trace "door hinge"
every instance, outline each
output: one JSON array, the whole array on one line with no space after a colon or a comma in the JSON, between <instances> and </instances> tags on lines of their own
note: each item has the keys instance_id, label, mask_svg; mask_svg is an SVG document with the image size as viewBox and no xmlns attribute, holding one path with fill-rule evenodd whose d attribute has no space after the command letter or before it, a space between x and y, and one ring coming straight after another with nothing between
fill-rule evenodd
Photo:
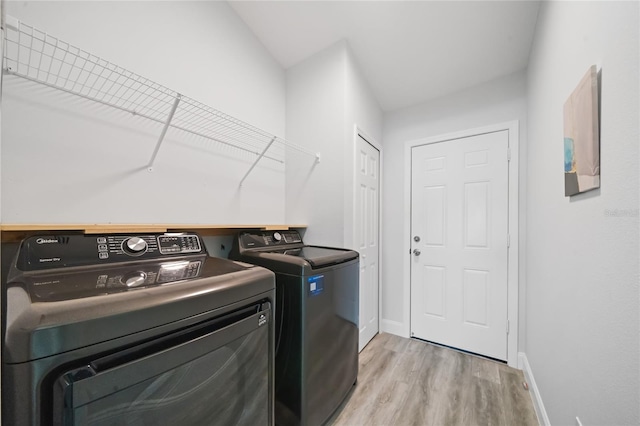
<instances>
[{"instance_id":1,"label":"door hinge","mask_svg":"<svg viewBox=\"0 0 640 426\"><path fill-rule=\"evenodd\" d=\"M511 150L509 147L507 151L507 157L509 163L511 160Z\"/></svg>"},{"instance_id":2,"label":"door hinge","mask_svg":"<svg viewBox=\"0 0 640 426\"><path fill-rule=\"evenodd\" d=\"M507 320L506 329L506 333L509 334L510 330L510 324L509 320Z\"/></svg>"}]
</instances>

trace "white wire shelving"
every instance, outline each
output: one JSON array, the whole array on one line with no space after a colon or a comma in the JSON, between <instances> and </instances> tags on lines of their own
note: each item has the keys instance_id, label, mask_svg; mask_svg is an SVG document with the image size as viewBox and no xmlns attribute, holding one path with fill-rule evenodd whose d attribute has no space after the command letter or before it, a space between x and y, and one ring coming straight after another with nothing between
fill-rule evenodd
<instances>
[{"instance_id":1,"label":"white wire shelving","mask_svg":"<svg viewBox=\"0 0 640 426\"><path fill-rule=\"evenodd\" d=\"M289 148L314 157L316 162L320 161L320 155L240 120L83 50L7 15L5 22L5 31L3 67L3 73L17 76L160 123L163 127L148 164L150 172L169 128L195 135L255 155L255 160L240 181L240 186L262 158L279 163L285 163L285 150Z\"/></svg>"}]
</instances>

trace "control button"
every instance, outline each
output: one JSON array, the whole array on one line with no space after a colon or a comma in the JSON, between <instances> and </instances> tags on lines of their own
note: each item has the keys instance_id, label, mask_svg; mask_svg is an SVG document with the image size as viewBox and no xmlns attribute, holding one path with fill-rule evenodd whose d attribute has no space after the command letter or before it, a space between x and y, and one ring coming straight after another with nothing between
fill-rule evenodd
<instances>
[{"instance_id":1,"label":"control button","mask_svg":"<svg viewBox=\"0 0 640 426\"><path fill-rule=\"evenodd\" d=\"M109 256L110 255L106 252L99 252L98 255L99 253L99 258L102 259L107 259Z\"/></svg>"},{"instance_id":2,"label":"control button","mask_svg":"<svg viewBox=\"0 0 640 426\"><path fill-rule=\"evenodd\" d=\"M97 239L97 243L100 244L105 244L107 241L108 240L104 237L98 237Z\"/></svg>"},{"instance_id":3,"label":"control button","mask_svg":"<svg viewBox=\"0 0 640 426\"><path fill-rule=\"evenodd\" d=\"M273 238L276 242L280 242L282 238L282 235L278 232L274 232L273 237Z\"/></svg>"},{"instance_id":4,"label":"control button","mask_svg":"<svg viewBox=\"0 0 640 426\"><path fill-rule=\"evenodd\" d=\"M128 254L134 256L138 256L144 254L147 250L148 247L146 241L141 238L137 237L132 237L125 240L122 245L123 250Z\"/></svg>"},{"instance_id":5,"label":"control button","mask_svg":"<svg viewBox=\"0 0 640 426\"><path fill-rule=\"evenodd\" d=\"M101 251L108 251L108 248L106 244L99 244L98 246L98 250Z\"/></svg>"},{"instance_id":6,"label":"control button","mask_svg":"<svg viewBox=\"0 0 640 426\"><path fill-rule=\"evenodd\" d=\"M119 280L128 287L136 287L142 285L146 281L147 275L145 272L139 271L134 272L124 276Z\"/></svg>"}]
</instances>

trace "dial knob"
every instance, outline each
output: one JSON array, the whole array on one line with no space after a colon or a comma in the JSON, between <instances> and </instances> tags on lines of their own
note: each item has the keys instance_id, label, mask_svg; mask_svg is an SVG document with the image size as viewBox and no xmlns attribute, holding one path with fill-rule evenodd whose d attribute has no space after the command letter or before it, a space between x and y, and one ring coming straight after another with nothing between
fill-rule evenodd
<instances>
[{"instance_id":1,"label":"dial knob","mask_svg":"<svg viewBox=\"0 0 640 426\"><path fill-rule=\"evenodd\" d=\"M281 234L278 232L274 232L273 237L273 238L276 242L280 242L282 238Z\"/></svg>"},{"instance_id":2,"label":"dial knob","mask_svg":"<svg viewBox=\"0 0 640 426\"><path fill-rule=\"evenodd\" d=\"M144 272L138 271L126 275L121 278L121 282L128 287L136 287L142 285L145 281L148 275Z\"/></svg>"},{"instance_id":3,"label":"dial knob","mask_svg":"<svg viewBox=\"0 0 640 426\"><path fill-rule=\"evenodd\" d=\"M137 237L131 237L124 241L123 246L124 251L129 254L136 256L141 255L146 252L148 246L146 241L141 238Z\"/></svg>"}]
</instances>

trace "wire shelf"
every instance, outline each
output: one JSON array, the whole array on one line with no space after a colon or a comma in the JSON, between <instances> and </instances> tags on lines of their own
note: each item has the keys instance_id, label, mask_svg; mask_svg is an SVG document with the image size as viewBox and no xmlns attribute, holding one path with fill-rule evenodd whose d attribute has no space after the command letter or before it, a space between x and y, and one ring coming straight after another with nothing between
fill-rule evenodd
<instances>
[{"instance_id":1,"label":"wire shelf","mask_svg":"<svg viewBox=\"0 0 640 426\"><path fill-rule=\"evenodd\" d=\"M255 161L241 181L241 185L260 159L264 158L283 164L285 159L285 148L290 148L314 156L319 161L319 154L311 152L300 146L287 141L193 99L94 55L11 17L7 16L3 65L4 72L42 84L163 124L163 130L149 163L150 171L167 130L171 128L195 135L256 155Z\"/></svg>"}]
</instances>

